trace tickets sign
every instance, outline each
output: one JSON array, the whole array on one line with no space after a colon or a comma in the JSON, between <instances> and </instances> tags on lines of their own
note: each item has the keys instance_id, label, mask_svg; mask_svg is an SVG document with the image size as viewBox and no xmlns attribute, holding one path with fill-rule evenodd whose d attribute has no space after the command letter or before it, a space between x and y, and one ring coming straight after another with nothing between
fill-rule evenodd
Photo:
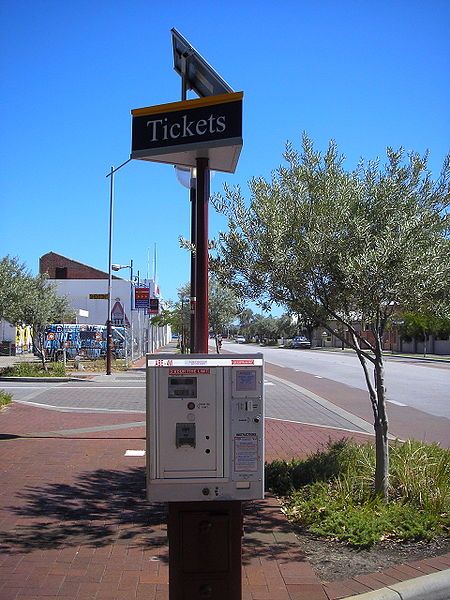
<instances>
[{"instance_id":1,"label":"tickets sign","mask_svg":"<svg viewBox=\"0 0 450 600\"><path fill-rule=\"evenodd\" d=\"M195 167L198 155L208 157L211 169L228 172L234 172L242 145L242 92L218 95L132 110L132 139L131 158Z\"/></svg>"}]
</instances>

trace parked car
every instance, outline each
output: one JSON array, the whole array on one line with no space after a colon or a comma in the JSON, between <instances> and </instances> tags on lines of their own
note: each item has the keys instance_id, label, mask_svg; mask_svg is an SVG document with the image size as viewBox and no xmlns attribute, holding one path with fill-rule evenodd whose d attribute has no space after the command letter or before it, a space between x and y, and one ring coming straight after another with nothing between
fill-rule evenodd
<instances>
[{"instance_id":1,"label":"parked car","mask_svg":"<svg viewBox=\"0 0 450 600\"><path fill-rule=\"evenodd\" d=\"M304 336L297 336L293 338L292 343L292 348L306 348L310 349L311 347L311 341L309 340Z\"/></svg>"},{"instance_id":2,"label":"parked car","mask_svg":"<svg viewBox=\"0 0 450 600\"><path fill-rule=\"evenodd\" d=\"M246 340L244 336L240 335L239 335L235 337L235 342L238 343L245 343Z\"/></svg>"}]
</instances>

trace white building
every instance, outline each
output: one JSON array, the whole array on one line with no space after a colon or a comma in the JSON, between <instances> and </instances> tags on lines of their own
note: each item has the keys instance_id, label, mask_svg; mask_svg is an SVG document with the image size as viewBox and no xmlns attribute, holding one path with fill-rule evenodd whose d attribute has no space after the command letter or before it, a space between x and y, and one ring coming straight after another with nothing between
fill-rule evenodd
<instances>
[{"instance_id":1,"label":"white building","mask_svg":"<svg viewBox=\"0 0 450 600\"><path fill-rule=\"evenodd\" d=\"M66 296L77 317L77 322L81 324L104 325L108 318L108 285L109 275L105 272L55 253L51 251L40 258L40 273L47 273L49 277L56 286L58 295ZM162 346L166 345L171 338L170 327L156 327L151 325L150 317L145 309L135 309L133 300L134 290L138 283L113 275L111 290L111 318L113 325L123 325L128 328L129 336L133 341L131 356L135 359L147 352L152 352ZM148 287L150 298L155 298L155 285L153 280L139 282L139 287Z\"/></svg>"}]
</instances>

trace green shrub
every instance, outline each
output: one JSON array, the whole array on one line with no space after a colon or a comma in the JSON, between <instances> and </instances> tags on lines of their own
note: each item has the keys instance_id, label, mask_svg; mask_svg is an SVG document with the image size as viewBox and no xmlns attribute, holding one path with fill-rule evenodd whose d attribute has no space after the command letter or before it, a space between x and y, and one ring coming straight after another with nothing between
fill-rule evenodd
<instances>
[{"instance_id":1,"label":"green shrub","mask_svg":"<svg viewBox=\"0 0 450 600\"><path fill-rule=\"evenodd\" d=\"M384 539L407 540L430 539L445 532L448 526L448 517L421 510L414 506L395 502L385 503L377 498L369 499L362 503L355 503L351 497L342 495L338 485L333 486L323 482L317 482L293 493L284 505L284 511L290 520L308 528L313 533L342 541L359 548L366 548Z\"/></svg>"},{"instance_id":2,"label":"green shrub","mask_svg":"<svg viewBox=\"0 0 450 600\"><path fill-rule=\"evenodd\" d=\"M306 459L294 459L290 461L276 460L266 466L265 476L266 480L266 489L278 495L283 496L300 487L316 481L327 481L351 469L354 473L358 463L366 462L362 458L358 461L357 457L358 451L361 455L370 454L370 449L363 452L362 448L350 443L345 439L335 442L329 441L325 448L317 452Z\"/></svg>"},{"instance_id":3,"label":"green shrub","mask_svg":"<svg viewBox=\"0 0 450 600\"><path fill-rule=\"evenodd\" d=\"M0 390L0 408L12 402L12 395L3 391L4 390Z\"/></svg>"},{"instance_id":4,"label":"green shrub","mask_svg":"<svg viewBox=\"0 0 450 600\"><path fill-rule=\"evenodd\" d=\"M294 487L292 481L292 474L293 466L299 462L297 461L290 461L276 460L270 463L266 463L265 468L265 486L267 491L271 491L278 495L285 496L294 490Z\"/></svg>"},{"instance_id":5,"label":"green shrub","mask_svg":"<svg viewBox=\"0 0 450 600\"><path fill-rule=\"evenodd\" d=\"M402 444L398 443L393 445L390 452L390 481L393 497L404 500L422 509L431 510L436 513L449 512L450 502L450 450L442 448L436 444L426 444L413 440Z\"/></svg>"},{"instance_id":6,"label":"green shrub","mask_svg":"<svg viewBox=\"0 0 450 600\"><path fill-rule=\"evenodd\" d=\"M368 548L381 539L386 526L386 522L382 512L377 514L373 511L373 507L347 506L341 510L328 512L325 518L311 525L311 531L320 535L338 539L353 546L361 548Z\"/></svg>"},{"instance_id":7,"label":"green shrub","mask_svg":"<svg viewBox=\"0 0 450 600\"><path fill-rule=\"evenodd\" d=\"M329 443L327 448L302 461L276 461L266 466L267 488L285 497L283 509L289 519L308 528L314 533L343 541L357 547L369 547L382 539L408 540L429 539L448 531L450 507L450 450L441 448L436 444L429 445L415 441L391 444L390 453L390 502L386 503L374 495L373 486L375 463L375 452L372 444L361 445L343 440L334 444Z\"/></svg>"},{"instance_id":8,"label":"green shrub","mask_svg":"<svg viewBox=\"0 0 450 600\"><path fill-rule=\"evenodd\" d=\"M444 520L440 521L439 515L426 511L421 510L414 506L393 502L387 505L386 510L389 518L387 529L389 537L400 540L408 540L431 539L436 535L444 532L446 527Z\"/></svg>"},{"instance_id":9,"label":"green shrub","mask_svg":"<svg viewBox=\"0 0 450 600\"><path fill-rule=\"evenodd\" d=\"M47 363L48 371L44 371L41 364L37 362L23 362L7 368L3 371L2 375L10 377L62 377L66 375L64 364L57 362Z\"/></svg>"}]
</instances>

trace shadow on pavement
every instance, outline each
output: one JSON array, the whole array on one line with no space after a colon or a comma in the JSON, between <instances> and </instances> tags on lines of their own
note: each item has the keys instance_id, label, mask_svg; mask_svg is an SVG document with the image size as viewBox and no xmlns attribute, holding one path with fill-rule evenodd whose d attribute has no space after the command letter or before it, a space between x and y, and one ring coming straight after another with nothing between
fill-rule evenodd
<instances>
[{"instance_id":1,"label":"shadow on pavement","mask_svg":"<svg viewBox=\"0 0 450 600\"><path fill-rule=\"evenodd\" d=\"M143 468L132 468L125 471L107 470L99 470L80 474L75 484L52 484L43 486L26 488L17 495L18 505L6 509L21 518L15 528L9 531L0 531L0 550L11 552L30 552L35 550L54 549L72 545L84 545L99 547L116 543L126 543L142 547L157 547L167 544L166 531L167 513L165 505L148 503L145 498L145 472Z\"/></svg>"},{"instance_id":2,"label":"shadow on pavement","mask_svg":"<svg viewBox=\"0 0 450 600\"><path fill-rule=\"evenodd\" d=\"M131 468L125 471L100 469L96 471L81 473L74 484L57 483L26 488L17 494L17 504L4 509L20 518L10 531L0 531L0 550L12 553L23 553L77 546L99 547L116 544L125 544L146 549L167 546L167 504L149 504L145 497L145 468ZM262 501L244 502L245 528L243 562L247 564L255 554L269 560L278 560L282 557L305 561L291 527L282 513L277 502L272 499L269 503ZM168 560L163 554L160 560Z\"/></svg>"}]
</instances>

